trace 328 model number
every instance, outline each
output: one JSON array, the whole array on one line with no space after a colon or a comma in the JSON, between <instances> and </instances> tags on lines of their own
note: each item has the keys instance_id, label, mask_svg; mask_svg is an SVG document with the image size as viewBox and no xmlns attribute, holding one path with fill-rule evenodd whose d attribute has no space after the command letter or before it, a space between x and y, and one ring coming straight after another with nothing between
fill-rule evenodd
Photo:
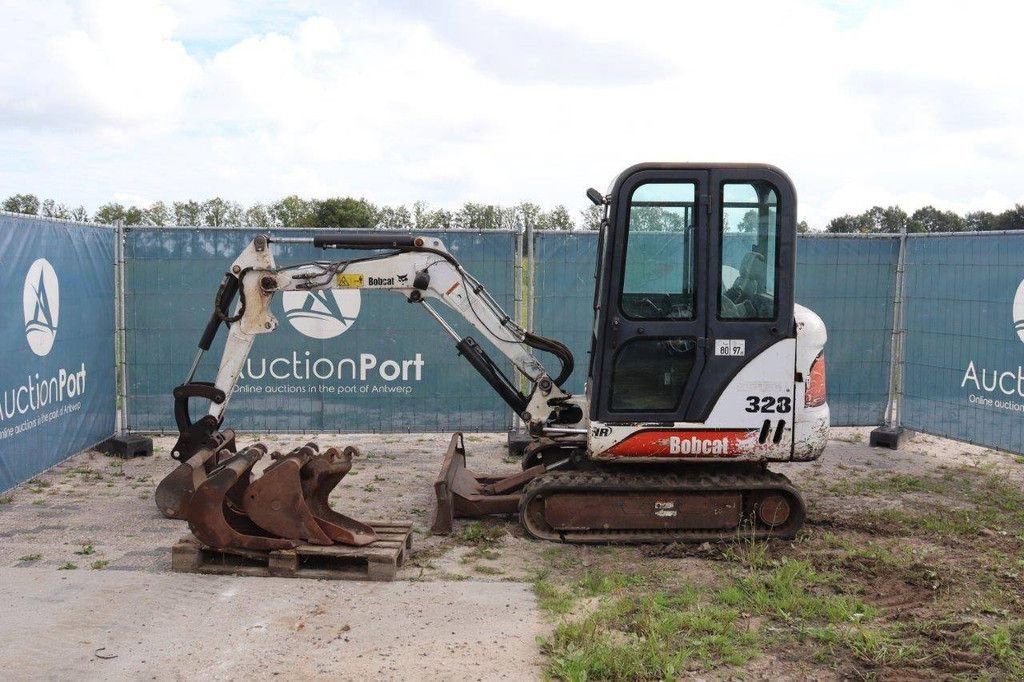
<instances>
[{"instance_id":1,"label":"328 model number","mask_svg":"<svg viewBox=\"0 0 1024 682\"><path fill-rule=\"evenodd\" d=\"M792 401L790 397L786 396L779 397L767 396L747 396L746 400L748 404L744 411L751 413L789 413L792 408Z\"/></svg>"}]
</instances>

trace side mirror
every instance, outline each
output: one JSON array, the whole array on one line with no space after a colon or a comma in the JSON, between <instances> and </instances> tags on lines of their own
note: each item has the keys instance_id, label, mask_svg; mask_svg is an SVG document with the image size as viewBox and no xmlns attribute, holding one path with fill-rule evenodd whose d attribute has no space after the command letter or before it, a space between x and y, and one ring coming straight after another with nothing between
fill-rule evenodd
<instances>
[{"instance_id":1,"label":"side mirror","mask_svg":"<svg viewBox=\"0 0 1024 682\"><path fill-rule=\"evenodd\" d=\"M605 198L599 191L593 188L589 188L586 192L587 197L594 205L599 206L606 204Z\"/></svg>"}]
</instances>

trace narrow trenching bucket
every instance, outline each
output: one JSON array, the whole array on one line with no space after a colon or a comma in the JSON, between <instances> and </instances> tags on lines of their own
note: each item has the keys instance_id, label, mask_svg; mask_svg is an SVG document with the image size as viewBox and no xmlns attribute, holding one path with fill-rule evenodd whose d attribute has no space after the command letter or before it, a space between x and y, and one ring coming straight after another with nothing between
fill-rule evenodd
<instances>
[{"instance_id":1,"label":"narrow trenching bucket","mask_svg":"<svg viewBox=\"0 0 1024 682\"><path fill-rule=\"evenodd\" d=\"M300 472L303 496L307 505L320 528L335 542L350 545L361 546L369 544L377 540L376 532L368 525L334 511L328 503L329 495L351 468L353 454L357 451L350 446L341 451L331 447L323 453L310 459Z\"/></svg>"},{"instance_id":2,"label":"narrow trenching bucket","mask_svg":"<svg viewBox=\"0 0 1024 682\"><path fill-rule=\"evenodd\" d=\"M186 461L181 463L159 483L155 495L155 501L162 514L169 518L186 520L188 511L188 506L197 488L206 480L208 473L235 452L235 433L229 430L215 432L200 449Z\"/></svg>"}]
</instances>

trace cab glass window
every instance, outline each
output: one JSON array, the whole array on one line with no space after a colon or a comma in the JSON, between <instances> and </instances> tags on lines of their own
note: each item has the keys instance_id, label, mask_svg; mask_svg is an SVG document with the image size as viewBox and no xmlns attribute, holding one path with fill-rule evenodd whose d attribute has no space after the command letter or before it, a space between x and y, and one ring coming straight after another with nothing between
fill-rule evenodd
<instances>
[{"instance_id":1,"label":"cab glass window","mask_svg":"<svg viewBox=\"0 0 1024 682\"><path fill-rule=\"evenodd\" d=\"M625 316L632 319L693 319L695 312L693 227L695 220L695 183L645 183L635 189L630 197L620 309Z\"/></svg>"},{"instance_id":2,"label":"cab glass window","mask_svg":"<svg viewBox=\"0 0 1024 682\"><path fill-rule=\"evenodd\" d=\"M635 338L625 342L615 357L613 368L610 398L610 409L617 411L637 411L644 412L677 410L696 358L696 343L692 337L673 337L669 338Z\"/></svg>"},{"instance_id":3,"label":"cab glass window","mask_svg":"<svg viewBox=\"0 0 1024 682\"><path fill-rule=\"evenodd\" d=\"M719 293L719 317L723 319L752 320L771 320L777 316L776 278L777 274L777 243L779 235L779 204L777 190L770 183L758 182L723 183L720 220L721 286Z\"/></svg>"}]
</instances>

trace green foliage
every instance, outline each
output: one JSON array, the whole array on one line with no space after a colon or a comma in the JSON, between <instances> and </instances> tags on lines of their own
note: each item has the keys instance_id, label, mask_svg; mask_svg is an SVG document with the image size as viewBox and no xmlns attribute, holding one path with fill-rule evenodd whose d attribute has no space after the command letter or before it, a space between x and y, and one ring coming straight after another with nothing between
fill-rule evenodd
<instances>
[{"instance_id":1,"label":"green foliage","mask_svg":"<svg viewBox=\"0 0 1024 682\"><path fill-rule=\"evenodd\" d=\"M201 205L197 201L189 200L190 201L176 202L173 203L174 224L178 226L199 226L203 224Z\"/></svg>"},{"instance_id":2,"label":"green foliage","mask_svg":"<svg viewBox=\"0 0 1024 682\"><path fill-rule=\"evenodd\" d=\"M503 527L495 525L486 525L479 521L475 521L468 524L458 535L458 539L463 543L475 545L493 546L495 544L505 536L506 532Z\"/></svg>"},{"instance_id":3,"label":"green foliage","mask_svg":"<svg viewBox=\"0 0 1024 682\"><path fill-rule=\"evenodd\" d=\"M808 587L828 581L827 577L817 573L811 565L803 561L788 558L783 560L772 570L751 572L720 592L718 600L725 605L744 608L754 612L783 619L822 620L828 623L843 623L856 622L866 617L873 617L874 609L855 597L839 594L820 594Z\"/></svg>"},{"instance_id":4,"label":"green foliage","mask_svg":"<svg viewBox=\"0 0 1024 682\"><path fill-rule=\"evenodd\" d=\"M79 567L75 563L71 562L66 562L60 566L59 566L57 570L75 570Z\"/></svg>"},{"instance_id":5,"label":"green foliage","mask_svg":"<svg viewBox=\"0 0 1024 682\"><path fill-rule=\"evenodd\" d=\"M695 602L688 597L679 599L673 594L660 593L654 595L630 596L605 604L583 620L559 623L550 641L542 641L542 649L551 657L550 672L554 677L570 680L606 679L610 680L673 679L685 676L686 671L720 665L741 665L757 654L756 635L740 626L738 610L725 607Z\"/></svg>"},{"instance_id":6,"label":"green foliage","mask_svg":"<svg viewBox=\"0 0 1024 682\"><path fill-rule=\"evenodd\" d=\"M34 554L25 555L18 558L19 561L28 562L32 562L37 561L42 559L42 554L36 553Z\"/></svg>"},{"instance_id":7,"label":"green foliage","mask_svg":"<svg viewBox=\"0 0 1024 682\"><path fill-rule=\"evenodd\" d=\"M91 570L101 570L108 566L110 562L108 560L104 560L94 560L90 565Z\"/></svg>"},{"instance_id":8,"label":"green foliage","mask_svg":"<svg viewBox=\"0 0 1024 682\"><path fill-rule=\"evenodd\" d=\"M375 211L373 206L364 199L355 199L351 197L336 197L317 202L308 224L302 226L313 227L361 228L372 228L375 224Z\"/></svg>"},{"instance_id":9,"label":"green foliage","mask_svg":"<svg viewBox=\"0 0 1024 682\"><path fill-rule=\"evenodd\" d=\"M29 194L16 194L7 198L3 203L2 207L4 211L26 214L35 215L39 213L40 205L40 200L35 195Z\"/></svg>"},{"instance_id":10,"label":"green foliage","mask_svg":"<svg viewBox=\"0 0 1024 682\"><path fill-rule=\"evenodd\" d=\"M95 554L95 549L92 544L83 545L82 549L75 551L75 554L80 555L91 555Z\"/></svg>"}]
</instances>

